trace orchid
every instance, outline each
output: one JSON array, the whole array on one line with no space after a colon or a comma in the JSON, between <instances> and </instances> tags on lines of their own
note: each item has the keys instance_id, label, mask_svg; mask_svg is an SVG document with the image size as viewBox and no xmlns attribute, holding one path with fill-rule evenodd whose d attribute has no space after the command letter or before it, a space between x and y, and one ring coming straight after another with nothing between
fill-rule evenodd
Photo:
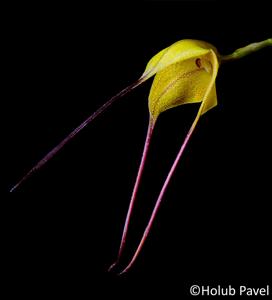
<instances>
[{"instance_id":1,"label":"orchid","mask_svg":"<svg viewBox=\"0 0 272 300\"><path fill-rule=\"evenodd\" d=\"M201 116L217 105L216 84L216 79L219 67L222 63L235 60L268 46L272 46L272 40L271 38L258 43L254 43L242 48L238 49L229 55L220 55L216 48L212 45L203 41L186 39L177 42L164 49L154 56L148 63L142 76L132 84L110 99L86 120L75 129L59 144L34 166L10 191L14 191L33 173L39 169L55 155L68 142L79 132L117 100L150 78L155 76L150 92L148 101L149 111L149 123L142 157L130 202L126 218L118 254L116 259L109 269L113 269L119 262L124 250L130 221L145 163L152 135L157 119L162 112L180 105L194 103L200 103L196 116L167 176L158 197L151 216L140 242L131 260L127 266L120 274L124 273L133 265L141 250L147 238L155 218L168 185L174 173L180 159L192 135Z\"/></svg>"}]
</instances>

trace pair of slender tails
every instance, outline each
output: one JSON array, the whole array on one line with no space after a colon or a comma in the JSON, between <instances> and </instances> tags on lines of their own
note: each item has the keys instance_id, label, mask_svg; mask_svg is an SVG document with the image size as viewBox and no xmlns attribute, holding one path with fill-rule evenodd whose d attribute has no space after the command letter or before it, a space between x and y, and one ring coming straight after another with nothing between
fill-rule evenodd
<instances>
[{"instance_id":1,"label":"pair of slender tails","mask_svg":"<svg viewBox=\"0 0 272 300\"><path fill-rule=\"evenodd\" d=\"M175 43L164 49L158 53L149 61L143 74L140 78L117 94L110 99L75 129L44 157L11 188L10 192L15 191L19 186L53 157L72 139L84 128L111 105L151 77L155 76L150 92L148 101L149 111L149 123L141 161L129 205L119 249L117 257L114 263L109 267L109 272L119 264L124 251L131 217L136 198L143 172L152 135L158 116L163 112L169 109L180 105L192 103L200 103L199 109L193 122L181 146L166 178L156 202L152 213L139 244L130 261L120 274L127 272L132 266L140 253L148 236L167 188L179 162L201 116L209 110L217 105L217 100L215 82L219 67L221 63L238 59L263 48L272 45L272 38L240 48L228 55L220 55L215 47L207 42L196 40L182 40Z\"/></svg>"}]
</instances>

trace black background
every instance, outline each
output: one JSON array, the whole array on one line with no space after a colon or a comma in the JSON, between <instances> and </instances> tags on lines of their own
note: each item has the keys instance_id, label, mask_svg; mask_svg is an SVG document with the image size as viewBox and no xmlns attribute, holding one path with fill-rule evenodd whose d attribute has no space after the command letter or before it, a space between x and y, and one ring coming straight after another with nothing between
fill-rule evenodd
<instances>
[{"instance_id":1,"label":"black background","mask_svg":"<svg viewBox=\"0 0 272 300\"><path fill-rule=\"evenodd\" d=\"M4 199L2 237L4 275L10 294L17 292L21 295L74 295L77 299L82 294L99 300L105 292L110 296L129 297L143 293L165 294L169 300L189 295L190 284L248 284L252 287L266 286L271 275L271 246L269 242L271 222L271 178L270 174L271 164L271 49L267 48L242 60L220 66L217 82L218 106L203 116L165 195L164 200L151 233L138 260L129 273L121 277L105 272L117 253L125 216L141 156L148 122L147 98L152 79L120 101L82 132L58 155L19 189ZM76 126L113 95L140 76L152 56L175 41L186 38L201 39L214 44L222 54L227 54L242 46L271 37L271 24L268 6L264 2L245 3L213 1L134 1L127 3L101 3L85 5L14 5L3 10L5 17L3 24L4 71L2 105L2 150L8 150L2 157L2 181L4 194L38 160ZM122 266L128 261L140 238L166 175L197 111L197 105L190 105L171 110L161 115L153 139L132 222ZM101 283L99 297L93 297L97 283Z\"/></svg>"}]
</instances>

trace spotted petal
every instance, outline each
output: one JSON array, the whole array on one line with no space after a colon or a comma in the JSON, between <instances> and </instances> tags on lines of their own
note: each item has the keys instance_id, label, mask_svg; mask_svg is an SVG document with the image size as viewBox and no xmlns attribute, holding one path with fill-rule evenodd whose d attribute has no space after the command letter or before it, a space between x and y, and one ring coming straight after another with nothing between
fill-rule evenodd
<instances>
[{"instance_id":1,"label":"spotted petal","mask_svg":"<svg viewBox=\"0 0 272 300\"><path fill-rule=\"evenodd\" d=\"M151 116L155 119L157 118L159 114L168 109L184 104L190 103L205 102L202 107L202 114L217 105L217 101L215 85L215 79L218 68L218 62L217 57L213 50L209 49L202 55L193 56L189 59L181 60L171 64L157 72L152 85L149 97L149 108Z\"/></svg>"}]
</instances>

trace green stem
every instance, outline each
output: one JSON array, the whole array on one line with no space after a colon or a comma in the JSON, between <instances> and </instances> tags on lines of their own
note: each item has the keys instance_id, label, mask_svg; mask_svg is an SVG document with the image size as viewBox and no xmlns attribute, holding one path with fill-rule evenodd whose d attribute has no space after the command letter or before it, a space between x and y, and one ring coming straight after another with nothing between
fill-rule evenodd
<instances>
[{"instance_id":1,"label":"green stem","mask_svg":"<svg viewBox=\"0 0 272 300\"><path fill-rule=\"evenodd\" d=\"M263 48L268 46L272 46L272 38L269 38L269 39L259 42L250 44L244 47L238 49L233 52L232 54L226 55L221 56L221 62L224 62L236 60L241 58L247 55L255 52L258 51Z\"/></svg>"}]
</instances>

